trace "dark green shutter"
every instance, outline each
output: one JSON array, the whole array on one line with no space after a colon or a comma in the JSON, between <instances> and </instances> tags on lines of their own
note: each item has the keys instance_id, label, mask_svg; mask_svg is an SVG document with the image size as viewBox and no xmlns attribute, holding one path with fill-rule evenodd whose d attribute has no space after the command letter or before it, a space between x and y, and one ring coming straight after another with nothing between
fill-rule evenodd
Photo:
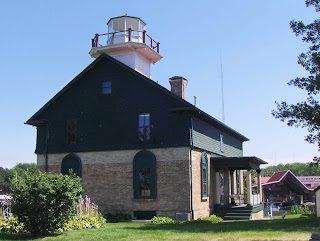
<instances>
[{"instance_id":1,"label":"dark green shutter","mask_svg":"<svg viewBox=\"0 0 320 241\"><path fill-rule=\"evenodd\" d=\"M204 151L201 156L201 189L202 197L208 197L208 189L209 191L208 182L208 160L207 155ZM205 184L205 189L204 187Z\"/></svg>"}]
</instances>

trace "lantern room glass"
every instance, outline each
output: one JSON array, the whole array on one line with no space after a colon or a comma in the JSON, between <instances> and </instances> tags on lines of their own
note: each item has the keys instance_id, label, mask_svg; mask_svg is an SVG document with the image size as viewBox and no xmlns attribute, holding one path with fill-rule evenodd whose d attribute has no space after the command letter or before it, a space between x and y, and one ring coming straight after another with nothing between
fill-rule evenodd
<instances>
[{"instance_id":1,"label":"lantern room glass","mask_svg":"<svg viewBox=\"0 0 320 241\"><path fill-rule=\"evenodd\" d=\"M127 16L125 16L121 17L115 18L109 21L108 26L108 36L107 45L124 43L129 41L129 31L127 30L131 29L132 30L131 35L132 33L131 41L134 42L142 43L143 41L143 33L146 29L146 24L140 19Z\"/></svg>"}]
</instances>

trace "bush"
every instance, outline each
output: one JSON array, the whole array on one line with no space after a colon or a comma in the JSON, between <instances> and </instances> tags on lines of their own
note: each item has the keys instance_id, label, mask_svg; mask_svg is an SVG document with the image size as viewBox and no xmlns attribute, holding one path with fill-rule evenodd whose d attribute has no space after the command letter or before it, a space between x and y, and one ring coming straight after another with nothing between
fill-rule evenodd
<instances>
[{"instance_id":1,"label":"bush","mask_svg":"<svg viewBox=\"0 0 320 241\"><path fill-rule=\"evenodd\" d=\"M21 224L16 217L11 217L6 220L0 220L0 232L15 233L19 233L24 231L24 227L22 222Z\"/></svg>"},{"instance_id":2,"label":"bush","mask_svg":"<svg viewBox=\"0 0 320 241\"><path fill-rule=\"evenodd\" d=\"M87 195L84 200L80 194L80 201L76 208L77 212L77 215L73 217L73 219L66 223L60 230L61 231L66 231L82 229L91 228L99 228L106 223L106 219L102 217L102 216L98 211L98 206L93 203Z\"/></svg>"},{"instance_id":3,"label":"bush","mask_svg":"<svg viewBox=\"0 0 320 241\"><path fill-rule=\"evenodd\" d=\"M179 222L177 221L176 220L169 217L156 217L156 216L152 218L151 221L152 223L157 224L174 224Z\"/></svg>"},{"instance_id":4,"label":"bush","mask_svg":"<svg viewBox=\"0 0 320 241\"><path fill-rule=\"evenodd\" d=\"M211 216L203 218L204 219L200 219L200 220L205 221L212 223L219 223L223 222L223 219L222 218L217 216L213 214Z\"/></svg>"},{"instance_id":5,"label":"bush","mask_svg":"<svg viewBox=\"0 0 320 241\"><path fill-rule=\"evenodd\" d=\"M80 178L74 176L62 175L56 175L45 173L39 173L38 175L27 172L24 180L16 175L12 182L12 195L13 199L12 206L12 213L18 217L18 221L24 224L25 230L35 235L40 234L46 234L54 231L61 227L70 220L75 213L76 208L79 198L79 193L82 191Z\"/></svg>"},{"instance_id":6,"label":"bush","mask_svg":"<svg viewBox=\"0 0 320 241\"><path fill-rule=\"evenodd\" d=\"M291 214L310 214L312 213L307 205L300 206L294 205L296 206L292 206L291 209Z\"/></svg>"},{"instance_id":7,"label":"bush","mask_svg":"<svg viewBox=\"0 0 320 241\"><path fill-rule=\"evenodd\" d=\"M215 215L211 215L211 216L200 219L200 218L196 220L186 221L178 221L169 217L155 217L151 219L151 222L155 224L168 224L185 223L218 223L223 222L223 220L222 218Z\"/></svg>"},{"instance_id":8,"label":"bush","mask_svg":"<svg viewBox=\"0 0 320 241\"><path fill-rule=\"evenodd\" d=\"M62 228L58 229L61 231L67 231L84 229L91 228L99 228L103 226L106 222L106 220L100 214L98 215L90 215L92 216L86 215L78 215L74 216L74 218L65 224L64 224Z\"/></svg>"},{"instance_id":9,"label":"bush","mask_svg":"<svg viewBox=\"0 0 320 241\"><path fill-rule=\"evenodd\" d=\"M188 221L191 223L215 223L213 224L223 222L223 219L220 217L215 215L211 215L211 216L200 219L200 218L196 220Z\"/></svg>"},{"instance_id":10,"label":"bush","mask_svg":"<svg viewBox=\"0 0 320 241\"><path fill-rule=\"evenodd\" d=\"M115 214L109 213L105 214L104 217L106 220L106 222L111 223L116 223L120 221L128 221L132 220L132 216L131 215L127 213L123 213L119 212L120 213L113 213Z\"/></svg>"}]
</instances>

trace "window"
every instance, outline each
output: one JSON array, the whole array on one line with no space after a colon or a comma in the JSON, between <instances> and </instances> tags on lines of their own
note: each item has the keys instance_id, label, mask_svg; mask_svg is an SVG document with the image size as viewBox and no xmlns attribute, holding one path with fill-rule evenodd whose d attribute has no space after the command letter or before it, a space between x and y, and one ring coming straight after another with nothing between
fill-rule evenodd
<instances>
[{"instance_id":1,"label":"window","mask_svg":"<svg viewBox=\"0 0 320 241\"><path fill-rule=\"evenodd\" d=\"M150 114L148 113L144 113L146 114L139 114L139 138L141 141L145 141L150 140Z\"/></svg>"},{"instance_id":2,"label":"window","mask_svg":"<svg viewBox=\"0 0 320 241\"><path fill-rule=\"evenodd\" d=\"M223 136L224 135L220 134L220 148L221 152L224 152L224 147Z\"/></svg>"},{"instance_id":3,"label":"window","mask_svg":"<svg viewBox=\"0 0 320 241\"><path fill-rule=\"evenodd\" d=\"M150 168L140 168L138 172L139 172L138 174L139 182L138 180L139 186L139 196L144 197L146 197L150 196L151 187L150 184Z\"/></svg>"},{"instance_id":4,"label":"window","mask_svg":"<svg viewBox=\"0 0 320 241\"><path fill-rule=\"evenodd\" d=\"M67 123L67 144L70 145L75 145L77 141L77 120L68 120Z\"/></svg>"},{"instance_id":5,"label":"window","mask_svg":"<svg viewBox=\"0 0 320 241\"><path fill-rule=\"evenodd\" d=\"M134 217L137 219L150 220L154 217L157 216L157 212L155 211L134 211Z\"/></svg>"},{"instance_id":6,"label":"window","mask_svg":"<svg viewBox=\"0 0 320 241\"><path fill-rule=\"evenodd\" d=\"M71 171L73 173L77 176L81 177L81 171L82 171L81 162L80 158L77 155L73 154L69 154L63 158L61 165L61 174L66 175L70 174Z\"/></svg>"},{"instance_id":7,"label":"window","mask_svg":"<svg viewBox=\"0 0 320 241\"><path fill-rule=\"evenodd\" d=\"M156 159L153 153L145 150L146 151L141 151L136 154L133 161L133 180L134 198L141 199L156 199Z\"/></svg>"},{"instance_id":8,"label":"window","mask_svg":"<svg viewBox=\"0 0 320 241\"><path fill-rule=\"evenodd\" d=\"M111 89L112 85L111 81L103 81L102 84L102 93L103 95L110 94L111 94Z\"/></svg>"},{"instance_id":9,"label":"window","mask_svg":"<svg viewBox=\"0 0 320 241\"><path fill-rule=\"evenodd\" d=\"M202 189L201 187L202 193L202 197L208 197L208 160L207 155L204 151L201 156L201 183Z\"/></svg>"}]
</instances>

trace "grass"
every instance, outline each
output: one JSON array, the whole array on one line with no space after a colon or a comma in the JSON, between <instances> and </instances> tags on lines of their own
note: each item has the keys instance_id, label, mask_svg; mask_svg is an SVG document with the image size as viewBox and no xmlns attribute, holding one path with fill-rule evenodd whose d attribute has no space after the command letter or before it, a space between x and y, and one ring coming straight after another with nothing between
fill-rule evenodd
<instances>
[{"instance_id":1,"label":"grass","mask_svg":"<svg viewBox=\"0 0 320 241\"><path fill-rule=\"evenodd\" d=\"M92 229L66 232L62 233L58 233L45 237L32 238L32 236L24 234L8 234L0 233L0 240L91 240L308 240L313 232L320 232L320 218L298 215L287 215L286 219L276 218L269 220L250 221L248 220L225 222L216 224L205 223L179 224L164 225L140 223L111 223L100 229Z\"/></svg>"}]
</instances>

